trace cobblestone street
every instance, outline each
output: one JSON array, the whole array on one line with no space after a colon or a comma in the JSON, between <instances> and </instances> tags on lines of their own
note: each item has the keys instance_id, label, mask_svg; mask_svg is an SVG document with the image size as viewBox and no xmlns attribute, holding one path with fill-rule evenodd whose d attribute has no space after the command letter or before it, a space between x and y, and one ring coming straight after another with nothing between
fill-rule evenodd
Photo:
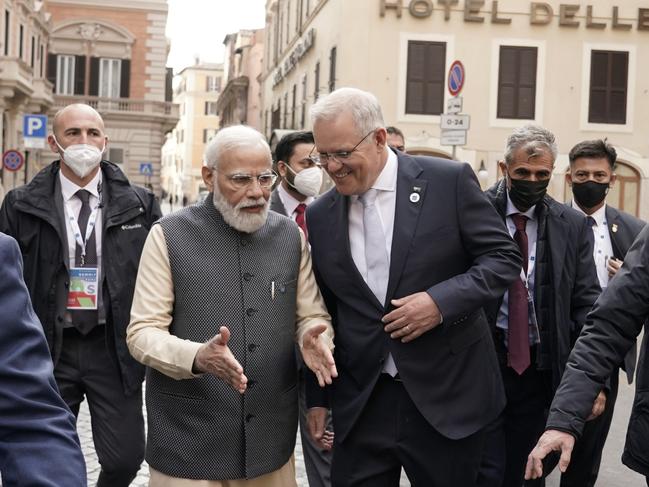
<instances>
[{"instance_id":1,"label":"cobblestone street","mask_svg":"<svg viewBox=\"0 0 649 487\"><path fill-rule=\"evenodd\" d=\"M620 390L617 402L612 426L603 455L603 460L598 481L596 487L641 487L645 485L643 478L623 465L620 460L623 448L627 424L633 399L634 387L627 385L625 377L620 376ZM89 414L85 401L81 407L78 423L78 430L87 465L89 486L94 486L99 472L99 465L96 458L93 445ZM298 487L308 487L302 454L299 433L295 452ZM148 483L148 467L145 462L131 487L146 487ZM547 487L559 487L558 476L555 471L547 481ZM399 487L408 487L411 485L403 474Z\"/></svg>"}]
</instances>

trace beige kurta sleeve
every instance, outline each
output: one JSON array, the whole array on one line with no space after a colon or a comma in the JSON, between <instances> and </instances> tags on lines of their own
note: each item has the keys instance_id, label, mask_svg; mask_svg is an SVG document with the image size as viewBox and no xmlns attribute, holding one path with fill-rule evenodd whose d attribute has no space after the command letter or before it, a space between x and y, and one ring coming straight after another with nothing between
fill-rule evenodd
<instances>
[{"instance_id":1,"label":"beige kurta sleeve","mask_svg":"<svg viewBox=\"0 0 649 487\"><path fill-rule=\"evenodd\" d=\"M333 342L334 332L331 323L331 318L327 311L325 304L318 287L313 272L309 247L302 231L300 229L301 243L301 258L297 286L296 320L297 324L296 331L296 341L301 347L304 334L312 327L319 324L326 324L328 328L320 337L326 341L331 351L334 347Z\"/></svg>"},{"instance_id":2,"label":"beige kurta sleeve","mask_svg":"<svg viewBox=\"0 0 649 487\"><path fill-rule=\"evenodd\" d=\"M171 323L174 303L174 289L166 242L161 225L154 225L148 236L143 249L139 266L131 312L131 320L127 330L127 344L132 355L136 360L175 379L184 379L196 377L192 370L195 355L202 344L182 339L169 333L169 328Z\"/></svg>"}]
</instances>

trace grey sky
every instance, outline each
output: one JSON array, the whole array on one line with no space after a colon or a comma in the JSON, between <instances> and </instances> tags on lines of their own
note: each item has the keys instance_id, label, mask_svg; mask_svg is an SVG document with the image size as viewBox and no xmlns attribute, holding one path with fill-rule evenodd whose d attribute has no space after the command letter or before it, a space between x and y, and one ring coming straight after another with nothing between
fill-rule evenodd
<instances>
[{"instance_id":1,"label":"grey sky","mask_svg":"<svg viewBox=\"0 0 649 487\"><path fill-rule=\"evenodd\" d=\"M204 62L222 62L224 49L223 40L228 33L232 33L242 29L255 29L264 27L265 11L265 0L168 0L169 8L166 34L171 40L171 47L167 65L173 67L175 72L194 63L195 56L199 56Z\"/></svg>"}]
</instances>

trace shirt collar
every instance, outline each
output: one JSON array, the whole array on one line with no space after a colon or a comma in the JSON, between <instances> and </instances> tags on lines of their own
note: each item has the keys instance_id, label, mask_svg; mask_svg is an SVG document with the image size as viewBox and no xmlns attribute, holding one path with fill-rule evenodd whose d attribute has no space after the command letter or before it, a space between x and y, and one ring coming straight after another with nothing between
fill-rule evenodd
<instances>
[{"instance_id":1,"label":"shirt collar","mask_svg":"<svg viewBox=\"0 0 649 487\"><path fill-rule=\"evenodd\" d=\"M299 204L303 203L308 206L316 198L308 196L304 201L300 201L295 198L287 191L281 182L277 187L280 197L288 216L292 215Z\"/></svg>"},{"instance_id":2,"label":"shirt collar","mask_svg":"<svg viewBox=\"0 0 649 487\"><path fill-rule=\"evenodd\" d=\"M508 217L514 214L522 213L524 215L530 220L536 220L535 209L536 205L533 206L526 211L522 212L514 206L510 199L509 192L507 192L507 201L506 216Z\"/></svg>"},{"instance_id":3,"label":"shirt collar","mask_svg":"<svg viewBox=\"0 0 649 487\"><path fill-rule=\"evenodd\" d=\"M64 201L68 201L75 196L78 190L84 189L91 193L95 197L99 199L98 185L102 182L102 171L100 169L92 180L82 188L65 176L62 171L59 171L61 185L61 189Z\"/></svg>"},{"instance_id":4,"label":"shirt collar","mask_svg":"<svg viewBox=\"0 0 649 487\"><path fill-rule=\"evenodd\" d=\"M605 204L591 215L586 215L586 214L573 199L570 205L576 210L585 216L589 216L594 219L595 223L598 227L606 224L606 204Z\"/></svg>"},{"instance_id":5,"label":"shirt collar","mask_svg":"<svg viewBox=\"0 0 649 487\"><path fill-rule=\"evenodd\" d=\"M386 163L380 174L370 188L380 191L387 191L392 192L396 191L396 186L398 171L398 159L396 153L391 150L388 150L388 155ZM352 195L352 201L357 201L359 195Z\"/></svg>"}]
</instances>

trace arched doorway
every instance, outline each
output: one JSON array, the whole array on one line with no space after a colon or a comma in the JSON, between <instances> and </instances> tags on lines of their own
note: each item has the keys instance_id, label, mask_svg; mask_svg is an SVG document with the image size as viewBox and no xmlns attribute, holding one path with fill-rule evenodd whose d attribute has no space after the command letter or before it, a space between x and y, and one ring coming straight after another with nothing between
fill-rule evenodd
<instances>
[{"instance_id":1,"label":"arched doorway","mask_svg":"<svg viewBox=\"0 0 649 487\"><path fill-rule=\"evenodd\" d=\"M640 202L640 175L633 167L626 163L618 161L615 170L617 177L615 184L611 188L607 196L607 203L612 206L636 216L639 216Z\"/></svg>"}]
</instances>

